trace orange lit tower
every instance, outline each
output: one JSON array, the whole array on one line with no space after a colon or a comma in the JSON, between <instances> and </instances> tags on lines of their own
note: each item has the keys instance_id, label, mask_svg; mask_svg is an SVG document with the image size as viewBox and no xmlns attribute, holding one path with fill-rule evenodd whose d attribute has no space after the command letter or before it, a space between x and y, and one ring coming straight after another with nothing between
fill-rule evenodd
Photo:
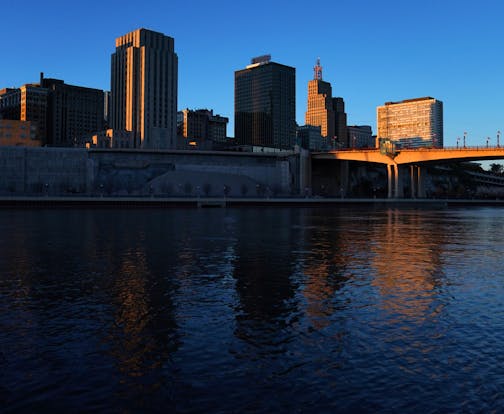
<instances>
[{"instance_id":1,"label":"orange lit tower","mask_svg":"<svg viewBox=\"0 0 504 414\"><path fill-rule=\"evenodd\" d=\"M116 51L112 54L111 87L111 125L113 129L130 131L134 133L135 147L149 149L165 149L176 148L176 133L178 66L178 58L174 48L174 39L164 34L141 28L116 39Z\"/></svg>"},{"instance_id":2,"label":"orange lit tower","mask_svg":"<svg viewBox=\"0 0 504 414\"><path fill-rule=\"evenodd\" d=\"M325 138L337 140L341 146L347 146L346 115L344 111L344 103L342 98L332 98L332 88L330 83L323 81L322 74L322 67L320 64L320 59L317 59L317 63L314 69L314 79L308 82L308 95L307 110L305 116L305 124L315 126L321 127L321 135Z\"/></svg>"}]
</instances>

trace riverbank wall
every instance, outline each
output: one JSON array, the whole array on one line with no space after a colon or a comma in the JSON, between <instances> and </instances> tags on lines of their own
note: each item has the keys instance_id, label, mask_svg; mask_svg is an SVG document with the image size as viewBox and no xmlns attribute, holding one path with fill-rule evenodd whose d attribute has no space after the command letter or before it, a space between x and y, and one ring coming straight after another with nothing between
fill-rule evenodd
<instances>
[{"instance_id":1,"label":"riverbank wall","mask_svg":"<svg viewBox=\"0 0 504 414\"><path fill-rule=\"evenodd\" d=\"M1 147L0 152L0 196L63 196L72 195L95 196L136 196L192 197L204 196L208 197L271 196L299 194L302 185L300 155L294 152L276 153L177 151L114 150L100 149Z\"/></svg>"},{"instance_id":2,"label":"riverbank wall","mask_svg":"<svg viewBox=\"0 0 504 414\"><path fill-rule=\"evenodd\" d=\"M279 197L275 198L263 197L166 197L154 196L135 197L97 196L41 196L37 197L29 196L0 196L0 208L169 208L173 207L198 208L213 208L255 206L270 207L304 207L308 208L333 207L352 208L356 207L387 208L434 208L457 207L504 207L504 200L460 199L399 199L377 198L331 198L309 197Z\"/></svg>"}]
</instances>

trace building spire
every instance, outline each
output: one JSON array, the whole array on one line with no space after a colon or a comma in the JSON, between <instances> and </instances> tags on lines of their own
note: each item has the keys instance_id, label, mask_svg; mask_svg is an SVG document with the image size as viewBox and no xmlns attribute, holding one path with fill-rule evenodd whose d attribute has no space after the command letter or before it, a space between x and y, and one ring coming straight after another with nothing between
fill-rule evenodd
<instances>
[{"instance_id":1,"label":"building spire","mask_svg":"<svg viewBox=\"0 0 504 414\"><path fill-rule=\"evenodd\" d=\"M317 58L317 62L315 67L314 68L314 79L317 80L322 80L322 68L320 65L320 58Z\"/></svg>"}]
</instances>

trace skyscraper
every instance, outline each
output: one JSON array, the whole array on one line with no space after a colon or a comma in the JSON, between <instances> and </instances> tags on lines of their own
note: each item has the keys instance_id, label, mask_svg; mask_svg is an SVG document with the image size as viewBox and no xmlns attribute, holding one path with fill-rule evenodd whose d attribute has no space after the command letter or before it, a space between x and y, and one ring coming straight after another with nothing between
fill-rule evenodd
<instances>
[{"instance_id":1,"label":"skyscraper","mask_svg":"<svg viewBox=\"0 0 504 414\"><path fill-rule=\"evenodd\" d=\"M405 100L398 102L386 102L385 105L377 107L377 119L378 139L389 139L412 147L423 146L432 146L443 147L443 107L442 102L431 97L418 98Z\"/></svg>"},{"instance_id":2,"label":"skyscraper","mask_svg":"<svg viewBox=\"0 0 504 414\"><path fill-rule=\"evenodd\" d=\"M321 136L329 140L334 140L339 146L348 147L347 128L347 120L345 111L343 98L339 97L333 98L331 83L322 80L322 69L319 58L314 69L314 79L309 81L308 86L308 95L307 110L305 116L305 122L307 125L318 126L321 128Z\"/></svg>"},{"instance_id":3,"label":"skyscraper","mask_svg":"<svg viewBox=\"0 0 504 414\"><path fill-rule=\"evenodd\" d=\"M116 51L112 54L111 65L111 125L113 129L130 131L134 133L135 147L140 148L158 149L175 148L176 144L176 132L178 63L178 57L174 50L174 39L163 34L145 29L139 29L116 39Z\"/></svg>"},{"instance_id":4,"label":"skyscraper","mask_svg":"<svg viewBox=\"0 0 504 414\"><path fill-rule=\"evenodd\" d=\"M295 68L269 61L271 57L267 55L253 59L251 64L244 69L235 72L235 137L239 145L251 145L285 149L289 149L293 147L296 137L295 106Z\"/></svg>"}]
</instances>

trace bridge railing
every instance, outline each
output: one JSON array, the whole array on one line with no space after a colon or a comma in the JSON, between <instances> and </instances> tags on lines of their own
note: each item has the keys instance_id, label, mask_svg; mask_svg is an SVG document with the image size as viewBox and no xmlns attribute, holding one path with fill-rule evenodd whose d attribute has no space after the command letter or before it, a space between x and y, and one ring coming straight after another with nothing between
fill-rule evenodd
<instances>
[{"instance_id":1,"label":"bridge railing","mask_svg":"<svg viewBox=\"0 0 504 414\"><path fill-rule=\"evenodd\" d=\"M397 148L397 151L410 151L414 152L427 151L439 150L452 151L457 151L474 150L478 151L497 150L504 150L504 145L500 146L489 146L483 145L481 146L458 146L430 147L406 148ZM324 152L351 152L374 151L378 151L381 149L374 147L364 147L362 148L343 148L314 151L313 152L323 153Z\"/></svg>"}]
</instances>

